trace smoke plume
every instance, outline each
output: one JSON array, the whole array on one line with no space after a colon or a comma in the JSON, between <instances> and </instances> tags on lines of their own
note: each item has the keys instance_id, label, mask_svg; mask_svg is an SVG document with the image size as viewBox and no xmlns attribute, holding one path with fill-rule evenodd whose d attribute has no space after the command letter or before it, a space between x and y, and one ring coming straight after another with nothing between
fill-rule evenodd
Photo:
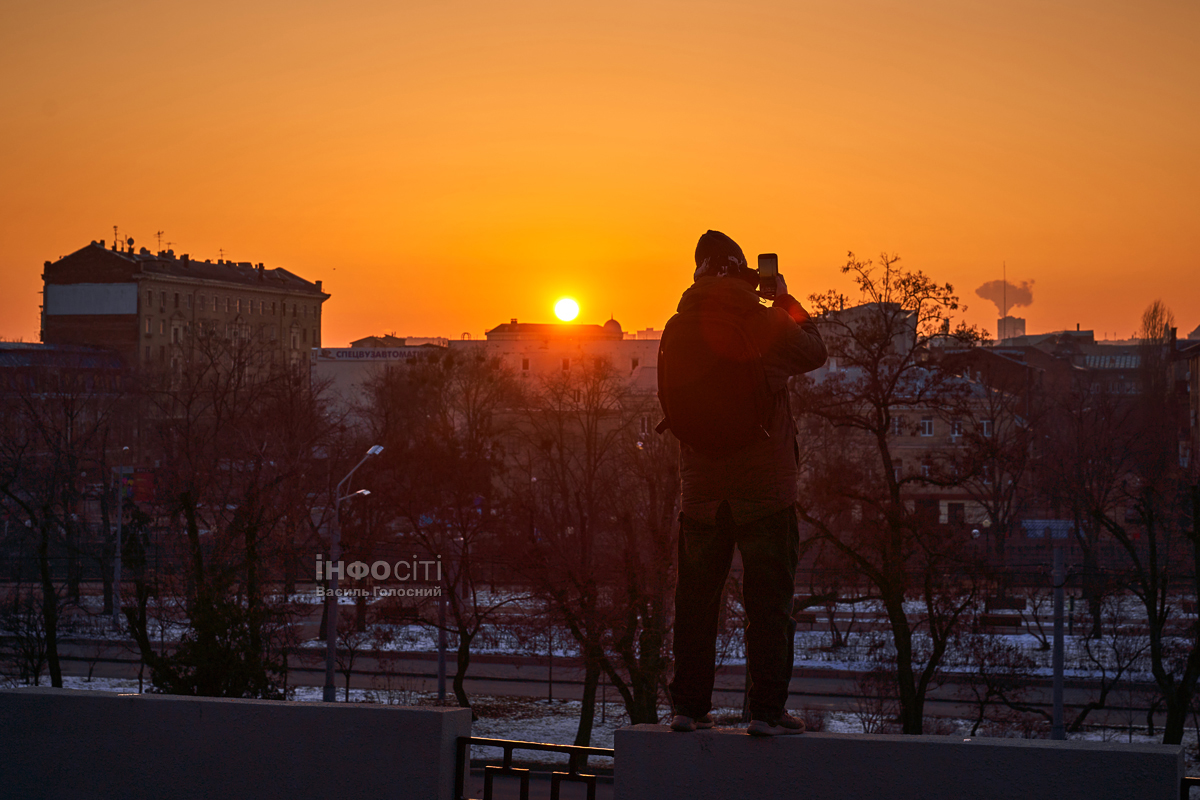
<instances>
[{"instance_id":1,"label":"smoke plume","mask_svg":"<svg viewBox=\"0 0 1200 800\"><path fill-rule=\"evenodd\" d=\"M993 280L982 285L976 291L977 295L994 303L1000 315L1005 315L1005 302L1007 302L1007 309L1010 313L1013 308L1031 305L1033 301L1033 281L1022 281L1019 285L1001 280Z\"/></svg>"}]
</instances>

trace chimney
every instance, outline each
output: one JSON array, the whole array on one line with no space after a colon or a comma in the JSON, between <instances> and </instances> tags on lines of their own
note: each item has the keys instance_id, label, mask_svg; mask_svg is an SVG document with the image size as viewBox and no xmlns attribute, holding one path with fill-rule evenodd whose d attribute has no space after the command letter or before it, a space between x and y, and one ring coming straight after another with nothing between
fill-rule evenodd
<instances>
[{"instance_id":1,"label":"chimney","mask_svg":"<svg viewBox=\"0 0 1200 800\"><path fill-rule=\"evenodd\" d=\"M322 280L316 280L315 284L317 291L322 291Z\"/></svg>"},{"instance_id":2,"label":"chimney","mask_svg":"<svg viewBox=\"0 0 1200 800\"><path fill-rule=\"evenodd\" d=\"M1076 331L1079 332L1080 332L1080 323L1077 322Z\"/></svg>"},{"instance_id":3,"label":"chimney","mask_svg":"<svg viewBox=\"0 0 1200 800\"><path fill-rule=\"evenodd\" d=\"M516 325L518 323L518 319L516 318L511 318L510 324Z\"/></svg>"}]
</instances>

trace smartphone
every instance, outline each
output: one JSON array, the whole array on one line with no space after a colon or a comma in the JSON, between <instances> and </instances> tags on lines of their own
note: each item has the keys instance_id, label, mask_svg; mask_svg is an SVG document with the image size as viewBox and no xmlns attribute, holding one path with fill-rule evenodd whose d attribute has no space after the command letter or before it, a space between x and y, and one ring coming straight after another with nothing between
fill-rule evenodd
<instances>
[{"instance_id":1,"label":"smartphone","mask_svg":"<svg viewBox=\"0 0 1200 800\"><path fill-rule=\"evenodd\" d=\"M758 254L759 292L764 298L772 299L776 296L778 269L778 258L775 253Z\"/></svg>"}]
</instances>

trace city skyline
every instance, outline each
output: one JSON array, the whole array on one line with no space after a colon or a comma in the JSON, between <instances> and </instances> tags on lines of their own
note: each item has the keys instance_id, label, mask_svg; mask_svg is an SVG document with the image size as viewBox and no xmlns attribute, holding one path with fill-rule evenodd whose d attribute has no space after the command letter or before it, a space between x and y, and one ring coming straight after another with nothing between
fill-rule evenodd
<instances>
[{"instance_id":1,"label":"city skyline","mask_svg":"<svg viewBox=\"0 0 1200 800\"><path fill-rule=\"evenodd\" d=\"M144 3L31 5L8 9L0 38L3 107L0 226L0 337L37 340L41 265L119 231L141 247L266 264L322 281L331 296L322 333L328 347L370 335L473 337L509 319L550 322L558 298L577 299L583 324L615 317L627 331L662 326L691 277L694 241L708 227L731 234L748 254L776 252L794 295L851 287L839 271L848 249L865 258L884 250L956 289L970 322L995 334L997 308L975 290L1005 275L1014 286L1033 282L1033 303L1011 309L1034 332L1092 328L1098 340L1132 337L1144 307L1160 298L1174 311L1181 339L1200 324L1197 272L1200 157L1192 139L1200 121L1200 56L1192 44L1200 10L1178 3L1018 4L993 8L926 1L914 4L652 3L575 9L528 1L499 9L472 2L399 8L370 2L349 10L268 2L170 10Z\"/></svg>"}]
</instances>

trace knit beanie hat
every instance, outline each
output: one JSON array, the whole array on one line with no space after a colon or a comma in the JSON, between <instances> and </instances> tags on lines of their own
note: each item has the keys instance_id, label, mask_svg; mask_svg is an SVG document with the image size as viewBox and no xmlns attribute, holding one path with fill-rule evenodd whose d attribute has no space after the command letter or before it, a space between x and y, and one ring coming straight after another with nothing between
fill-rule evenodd
<instances>
[{"instance_id":1,"label":"knit beanie hat","mask_svg":"<svg viewBox=\"0 0 1200 800\"><path fill-rule=\"evenodd\" d=\"M744 277L744 272L748 267L744 254L736 242L726 235L718 231L708 230L698 241L695 253L696 269L694 275L694 281L704 277L722 277L727 276Z\"/></svg>"}]
</instances>

